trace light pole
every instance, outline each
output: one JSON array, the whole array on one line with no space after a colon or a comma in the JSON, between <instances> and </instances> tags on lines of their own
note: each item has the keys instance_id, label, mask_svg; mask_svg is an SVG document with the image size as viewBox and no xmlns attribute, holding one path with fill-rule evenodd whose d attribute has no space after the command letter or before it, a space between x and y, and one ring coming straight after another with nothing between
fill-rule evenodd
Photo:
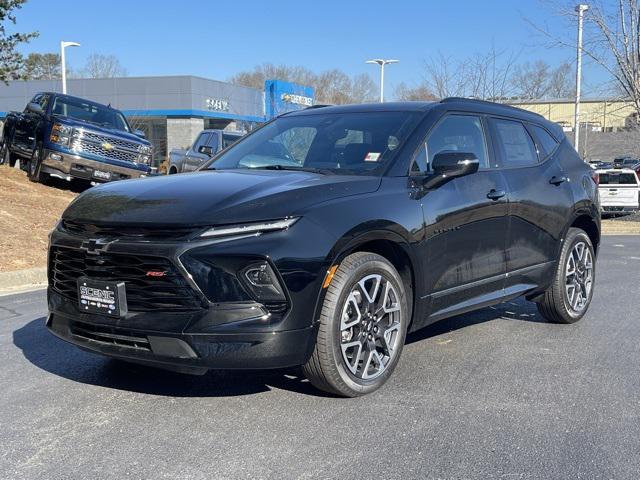
<instances>
[{"instance_id":1,"label":"light pole","mask_svg":"<svg viewBox=\"0 0 640 480\"><path fill-rule=\"evenodd\" d=\"M74 42L70 42L60 41L61 59L61 65L62 87L62 93L65 94L67 93L66 82L66 72L65 49L67 47L77 47L81 44Z\"/></svg>"},{"instance_id":2,"label":"light pole","mask_svg":"<svg viewBox=\"0 0 640 480\"><path fill-rule=\"evenodd\" d=\"M574 124L575 128L574 139L574 147L579 154L579 142L580 120L580 100L581 92L582 60L583 30L583 24L584 14L589 8L589 6L585 4L580 4L575 7L575 10L578 14L578 24L577 47L576 81L576 94L575 101Z\"/></svg>"},{"instance_id":3,"label":"light pole","mask_svg":"<svg viewBox=\"0 0 640 480\"><path fill-rule=\"evenodd\" d=\"M376 64L380 65L381 69L380 84L380 102L383 103L384 101L384 69L385 65L389 64L398 63L400 60L392 59L373 59L371 60L367 60L366 63L371 64Z\"/></svg>"}]
</instances>

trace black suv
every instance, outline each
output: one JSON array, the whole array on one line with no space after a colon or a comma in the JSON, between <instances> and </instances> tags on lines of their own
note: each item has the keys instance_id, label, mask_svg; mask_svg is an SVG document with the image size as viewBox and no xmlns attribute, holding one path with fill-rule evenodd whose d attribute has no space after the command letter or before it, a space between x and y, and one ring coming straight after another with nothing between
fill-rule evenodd
<instances>
[{"instance_id":1,"label":"black suv","mask_svg":"<svg viewBox=\"0 0 640 480\"><path fill-rule=\"evenodd\" d=\"M400 358L406 334L438 320L522 296L537 303L542 316L553 322L572 323L584 316L592 297L600 228L596 177L566 140L561 128L537 115L506 106L471 100L447 99L437 103L395 103L312 108L280 116L217 155L196 173L113 183L88 190L70 205L51 236L49 257L48 328L58 336L88 350L127 360L190 373L203 373L208 369L248 369L302 366L309 380L320 389L350 397L372 392L388 379Z\"/></svg>"}]
</instances>

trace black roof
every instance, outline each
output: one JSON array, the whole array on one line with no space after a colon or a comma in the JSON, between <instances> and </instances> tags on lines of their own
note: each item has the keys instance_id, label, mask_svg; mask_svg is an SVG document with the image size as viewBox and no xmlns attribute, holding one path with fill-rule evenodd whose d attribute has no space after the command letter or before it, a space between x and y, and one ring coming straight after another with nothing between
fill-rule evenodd
<instances>
[{"instance_id":1,"label":"black roof","mask_svg":"<svg viewBox=\"0 0 640 480\"><path fill-rule=\"evenodd\" d=\"M432 109L445 106L448 110L456 110L510 117L525 121L546 125L558 140L564 137L562 130L557 124L546 119L541 115L527 110L504 104L481 100L455 97L450 97L439 101L428 102L420 101L414 101L379 103L352 104L331 106L317 105L306 109L282 114L286 116L311 115L329 113L354 113L395 111L414 112L427 112Z\"/></svg>"}]
</instances>

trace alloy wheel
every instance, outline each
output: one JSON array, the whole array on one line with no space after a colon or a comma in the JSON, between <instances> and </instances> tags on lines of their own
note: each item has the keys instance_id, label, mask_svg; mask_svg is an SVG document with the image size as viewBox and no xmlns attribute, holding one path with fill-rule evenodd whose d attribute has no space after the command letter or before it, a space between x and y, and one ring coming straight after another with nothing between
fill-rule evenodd
<instances>
[{"instance_id":1,"label":"alloy wheel","mask_svg":"<svg viewBox=\"0 0 640 480\"><path fill-rule=\"evenodd\" d=\"M381 375L394 358L399 347L401 322L401 314L400 299L396 290L391 282L381 274L372 274L364 277L353 286L348 296L342 311L340 330L340 343L343 359L348 369L355 377L365 380L373 379Z\"/></svg>"},{"instance_id":2,"label":"alloy wheel","mask_svg":"<svg viewBox=\"0 0 640 480\"><path fill-rule=\"evenodd\" d=\"M583 312L589 304L593 282L593 258L590 249L585 242L581 241L574 245L567 260L565 271L565 277L566 281L565 286L566 297L569 308L574 314L579 314Z\"/></svg>"}]
</instances>

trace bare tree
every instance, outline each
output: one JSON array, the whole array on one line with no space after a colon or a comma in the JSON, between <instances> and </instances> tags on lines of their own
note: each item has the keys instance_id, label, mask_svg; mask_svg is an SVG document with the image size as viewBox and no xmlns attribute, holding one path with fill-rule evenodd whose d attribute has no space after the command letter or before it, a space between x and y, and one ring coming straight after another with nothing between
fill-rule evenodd
<instances>
[{"instance_id":1,"label":"bare tree","mask_svg":"<svg viewBox=\"0 0 640 480\"><path fill-rule=\"evenodd\" d=\"M127 76L127 71L120 63L118 59L113 55L106 55L94 53L87 58L86 66L79 72L79 76L83 78L110 78Z\"/></svg>"},{"instance_id":2,"label":"bare tree","mask_svg":"<svg viewBox=\"0 0 640 480\"><path fill-rule=\"evenodd\" d=\"M395 96L397 100L404 101L429 101L436 100L437 98L426 85L422 84L415 87L409 87L404 83L400 83L396 88L395 92Z\"/></svg>"},{"instance_id":3,"label":"bare tree","mask_svg":"<svg viewBox=\"0 0 640 480\"><path fill-rule=\"evenodd\" d=\"M17 33L7 34L6 29L8 24L16 24L15 10L21 8L26 0L0 0L0 81L6 83L10 80L18 79L23 62L23 56L15 50L21 43L25 43L38 36L38 32L24 33Z\"/></svg>"},{"instance_id":4,"label":"bare tree","mask_svg":"<svg viewBox=\"0 0 640 480\"><path fill-rule=\"evenodd\" d=\"M550 68L548 64L541 60L531 63L527 62L521 65L515 67L512 81L517 87L516 95L522 99L539 99L546 98L549 90L549 86Z\"/></svg>"},{"instance_id":5,"label":"bare tree","mask_svg":"<svg viewBox=\"0 0 640 480\"><path fill-rule=\"evenodd\" d=\"M589 2L590 8L584 16L585 27L583 51L585 55L605 70L613 80L619 92L633 104L636 114L640 116L640 0L610 0L606 2L593 0ZM558 8L556 12L567 19L567 27L564 35L552 32L543 27L530 22L533 27L550 39L554 45L559 45L576 49L574 34L577 23L577 14L568 2L565 7Z\"/></svg>"},{"instance_id":6,"label":"bare tree","mask_svg":"<svg viewBox=\"0 0 640 480\"><path fill-rule=\"evenodd\" d=\"M571 63L565 62L560 65L551 71L548 83L548 93L549 97L558 99L561 98L567 98L573 96L575 92L573 73Z\"/></svg>"},{"instance_id":7,"label":"bare tree","mask_svg":"<svg viewBox=\"0 0 640 480\"><path fill-rule=\"evenodd\" d=\"M339 69L328 70L317 74L302 66L277 65L267 63L257 66L252 70L238 73L231 78L229 82L259 89L264 88L264 82L268 79L278 79L304 85L312 86L315 91L316 101L320 103L335 104L358 103L372 101L376 98L376 85L369 75L363 74L350 77Z\"/></svg>"},{"instance_id":8,"label":"bare tree","mask_svg":"<svg viewBox=\"0 0 640 480\"><path fill-rule=\"evenodd\" d=\"M30 53L24 63L21 78L28 80L52 80L61 78L61 70L60 55L55 53Z\"/></svg>"},{"instance_id":9,"label":"bare tree","mask_svg":"<svg viewBox=\"0 0 640 480\"><path fill-rule=\"evenodd\" d=\"M439 98L452 97L472 97L482 99L500 100L509 97L512 92L510 80L512 71L516 58L515 54L504 51L498 51L493 47L484 53L479 53L467 58L455 59L446 56L441 53L425 62L425 74L423 80L423 86Z\"/></svg>"}]
</instances>

